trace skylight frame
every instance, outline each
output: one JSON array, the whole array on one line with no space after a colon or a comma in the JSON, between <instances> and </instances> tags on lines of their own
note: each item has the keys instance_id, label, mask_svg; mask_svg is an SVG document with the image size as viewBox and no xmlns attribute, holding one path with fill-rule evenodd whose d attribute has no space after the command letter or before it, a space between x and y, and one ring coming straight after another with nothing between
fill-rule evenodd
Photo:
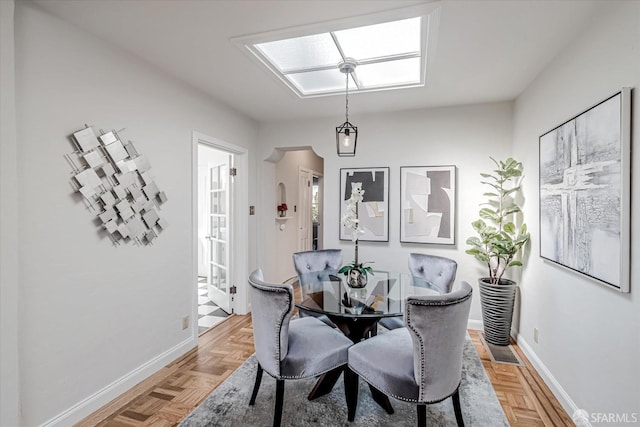
<instances>
[{"instance_id":1,"label":"skylight frame","mask_svg":"<svg viewBox=\"0 0 640 427\"><path fill-rule=\"evenodd\" d=\"M311 36L323 33L330 33L335 38L335 32L373 25L414 18L421 18L420 27L420 54L413 53L386 56L383 61L420 57L419 81L412 83L403 83L363 88L357 78L357 67L353 76L356 83L356 88L350 84L349 93L367 92L424 86L426 82L428 63L432 61L432 52L434 51L440 8L438 4L430 4L412 7L331 22L298 27L290 29L255 35L240 37L232 39L233 43L268 69L277 79L283 83L301 99L344 94L344 88L310 93L306 93L286 76L294 73L315 70L330 70L334 69L338 72L338 64L315 67L305 67L288 70L284 73L264 55L256 45L299 37ZM358 66L382 61L381 58L370 58L357 62ZM340 54L344 59L344 54L341 50Z\"/></svg>"}]
</instances>

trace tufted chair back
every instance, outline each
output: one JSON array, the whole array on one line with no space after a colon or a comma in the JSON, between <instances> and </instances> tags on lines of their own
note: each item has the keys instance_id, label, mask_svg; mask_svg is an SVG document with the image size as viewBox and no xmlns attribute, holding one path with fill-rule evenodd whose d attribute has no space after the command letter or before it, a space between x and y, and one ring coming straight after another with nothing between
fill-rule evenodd
<instances>
[{"instance_id":1,"label":"tufted chair back","mask_svg":"<svg viewBox=\"0 0 640 427\"><path fill-rule=\"evenodd\" d=\"M328 393L348 362L348 350L352 345L352 341L341 332L328 326L320 320L313 317L291 319L294 307L292 286L265 282L263 278L262 272L259 268L249 276L252 318L255 353L258 362L254 386L249 403L250 407L255 404L264 371L276 379L275 401L273 427L280 427L284 408L284 396L285 380L292 380L323 376L330 372L329 380L312 392L317 397ZM345 377L345 394L351 396L355 385ZM355 402L351 399L347 401L348 412L355 412ZM296 415L291 415L291 420L297 420Z\"/></svg>"},{"instance_id":2,"label":"tufted chair back","mask_svg":"<svg viewBox=\"0 0 640 427\"><path fill-rule=\"evenodd\" d=\"M293 254L293 259L294 267L299 276L301 285L309 285L313 288L314 282L321 283L326 280L331 275L335 275L340 268L342 263L342 251L339 249L327 249L323 250L298 252Z\"/></svg>"},{"instance_id":3,"label":"tufted chair back","mask_svg":"<svg viewBox=\"0 0 640 427\"><path fill-rule=\"evenodd\" d=\"M457 267L456 261L448 258L437 256L418 253L410 253L408 262L410 272L414 280L414 284L419 285L421 279L430 283L435 287L439 289L441 293L450 293L453 286L456 275Z\"/></svg>"},{"instance_id":4,"label":"tufted chair back","mask_svg":"<svg viewBox=\"0 0 640 427\"><path fill-rule=\"evenodd\" d=\"M471 302L472 288L468 283L463 281L455 292L434 296L409 297L406 302L405 321L413 343L413 371L416 383L419 387L419 396L418 401L427 403L439 401L453 394L458 387L461 379L463 350L467 325Z\"/></svg>"},{"instance_id":5,"label":"tufted chair back","mask_svg":"<svg viewBox=\"0 0 640 427\"><path fill-rule=\"evenodd\" d=\"M280 362L287 356L288 348L289 325L294 306L293 289L290 285L273 284L264 282L262 272L259 268L249 276L249 281L251 294L252 318L256 356L262 368L275 378L281 378Z\"/></svg>"}]
</instances>

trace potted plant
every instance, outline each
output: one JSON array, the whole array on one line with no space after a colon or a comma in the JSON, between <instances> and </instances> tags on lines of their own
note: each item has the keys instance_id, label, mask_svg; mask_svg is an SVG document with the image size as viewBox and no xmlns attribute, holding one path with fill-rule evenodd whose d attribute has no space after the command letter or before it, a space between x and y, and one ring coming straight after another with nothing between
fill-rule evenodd
<instances>
[{"instance_id":1,"label":"potted plant","mask_svg":"<svg viewBox=\"0 0 640 427\"><path fill-rule=\"evenodd\" d=\"M479 279L481 302L485 335L487 342L497 345L508 345L510 333L516 289L516 282L502 277L509 268L523 265L517 257L530 237L525 223L518 229L512 220L512 216L522 211L513 197L520 193L523 168L522 163L510 158L505 161L498 161L490 157L497 167L490 173L481 173L481 183L490 187L490 191L483 193L487 198L479 212L480 218L471 224L478 235L467 239L466 243L471 246L466 252L487 265L489 275Z\"/></svg>"},{"instance_id":2,"label":"potted plant","mask_svg":"<svg viewBox=\"0 0 640 427\"><path fill-rule=\"evenodd\" d=\"M340 268L339 273L343 274L348 277L347 283L350 287L355 288L360 288L366 286L367 282L367 274L373 271L370 266L365 266L366 263L358 263L357 258L350 264L348 264Z\"/></svg>"},{"instance_id":3,"label":"potted plant","mask_svg":"<svg viewBox=\"0 0 640 427\"><path fill-rule=\"evenodd\" d=\"M351 196L347 201L347 207L346 212L342 219L342 225L351 230L352 240L355 245L355 256L353 262L344 266L339 269L338 273L343 274L348 277L347 284L354 288L361 288L367 285L367 274L373 271L370 266L365 266L366 263L360 263L358 260L358 240L363 231L360 226L358 216L358 203L362 202L364 193L361 183L353 183Z\"/></svg>"}]
</instances>

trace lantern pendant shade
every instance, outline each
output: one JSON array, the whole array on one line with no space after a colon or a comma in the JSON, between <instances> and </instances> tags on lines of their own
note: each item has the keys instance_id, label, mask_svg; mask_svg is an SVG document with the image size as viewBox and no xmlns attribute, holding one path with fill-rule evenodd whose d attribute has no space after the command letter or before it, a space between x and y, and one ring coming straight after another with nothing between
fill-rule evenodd
<instances>
[{"instance_id":1,"label":"lantern pendant shade","mask_svg":"<svg viewBox=\"0 0 640 427\"><path fill-rule=\"evenodd\" d=\"M354 157L356 150L357 135L358 135L357 127L353 125L347 121L341 125L336 128L336 136L337 152L338 156L345 157Z\"/></svg>"},{"instance_id":2,"label":"lantern pendant shade","mask_svg":"<svg viewBox=\"0 0 640 427\"><path fill-rule=\"evenodd\" d=\"M345 122L336 128L336 137L337 155L341 157L355 157L357 135L357 127L349 122L349 75L354 72L356 65L356 61L351 58L345 58L345 60L338 65L339 71L345 75Z\"/></svg>"}]
</instances>

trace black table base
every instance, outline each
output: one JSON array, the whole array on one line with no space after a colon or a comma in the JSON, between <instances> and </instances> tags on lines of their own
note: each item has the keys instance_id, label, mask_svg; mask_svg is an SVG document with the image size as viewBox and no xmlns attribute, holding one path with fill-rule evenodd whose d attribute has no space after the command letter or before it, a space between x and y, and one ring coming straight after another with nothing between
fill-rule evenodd
<instances>
[{"instance_id":1,"label":"black table base","mask_svg":"<svg viewBox=\"0 0 640 427\"><path fill-rule=\"evenodd\" d=\"M377 324L380 318L376 317L358 317L358 318L327 314L327 316L352 342L357 343L361 341L371 332L375 332ZM349 379L344 379L357 382L358 376L345 367L340 367L321 375L308 396L308 400L312 400L330 393L343 371L345 371L345 375L349 375ZM373 399L379 405L389 414L393 414L394 410L389 400L388 396L373 387L369 385ZM355 387L355 397L347 395L347 399L357 399L357 386ZM354 419L350 417L350 422Z\"/></svg>"}]
</instances>

